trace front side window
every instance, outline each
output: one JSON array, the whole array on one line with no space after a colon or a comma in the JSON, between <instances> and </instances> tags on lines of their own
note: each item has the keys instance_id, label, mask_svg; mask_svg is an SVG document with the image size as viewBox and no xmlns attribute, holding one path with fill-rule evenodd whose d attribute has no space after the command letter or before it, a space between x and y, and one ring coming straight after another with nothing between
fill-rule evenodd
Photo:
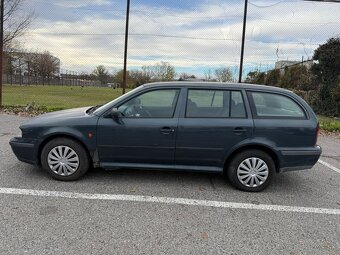
<instances>
[{"instance_id":1,"label":"front side window","mask_svg":"<svg viewBox=\"0 0 340 255\"><path fill-rule=\"evenodd\" d=\"M248 94L252 97L257 117L265 117L298 118L305 118L305 114L303 110L295 101L290 98L286 96L281 95L272 93L258 92L251 92Z\"/></svg>"},{"instance_id":2,"label":"front side window","mask_svg":"<svg viewBox=\"0 0 340 255\"><path fill-rule=\"evenodd\" d=\"M186 112L186 117L189 118L230 118L228 117L242 118L246 117L246 114L242 95L240 91L213 90L209 90L189 89L188 92Z\"/></svg>"},{"instance_id":3,"label":"front side window","mask_svg":"<svg viewBox=\"0 0 340 255\"><path fill-rule=\"evenodd\" d=\"M142 94L127 101L118 107L118 109L125 117L136 118L172 118L175 110L180 90L178 89L163 89L161 90L156 90L147 92Z\"/></svg>"}]
</instances>

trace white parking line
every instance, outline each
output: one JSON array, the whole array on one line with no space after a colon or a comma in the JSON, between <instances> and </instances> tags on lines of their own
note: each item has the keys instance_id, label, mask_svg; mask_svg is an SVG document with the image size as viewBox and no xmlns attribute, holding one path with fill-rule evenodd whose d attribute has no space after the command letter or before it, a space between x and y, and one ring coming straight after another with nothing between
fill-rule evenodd
<instances>
[{"instance_id":1,"label":"white parking line","mask_svg":"<svg viewBox=\"0 0 340 255\"><path fill-rule=\"evenodd\" d=\"M339 173L340 173L340 169L339 169L334 166L333 166L330 164L324 161L320 160L318 160L319 163Z\"/></svg>"},{"instance_id":2,"label":"white parking line","mask_svg":"<svg viewBox=\"0 0 340 255\"><path fill-rule=\"evenodd\" d=\"M178 205L200 206L205 207L225 208L236 209L245 209L258 210L271 211L286 212L309 213L336 215L340 215L340 209L322 208L306 207L290 206L261 204L241 203L217 201L201 200L180 198L162 197L149 196L131 195L100 194L80 193L38 190L9 188L0 188L0 194L23 195L31 196L64 198L75 199L98 200L123 201L136 202L159 203L163 204Z\"/></svg>"}]
</instances>

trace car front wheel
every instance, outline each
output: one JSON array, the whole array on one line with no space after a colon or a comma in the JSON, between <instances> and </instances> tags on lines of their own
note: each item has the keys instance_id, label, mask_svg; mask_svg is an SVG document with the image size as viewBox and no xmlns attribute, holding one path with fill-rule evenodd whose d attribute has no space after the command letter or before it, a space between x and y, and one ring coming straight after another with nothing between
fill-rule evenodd
<instances>
[{"instance_id":1,"label":"car front wheel","mask_svg":"<svg viewBox=\"0 0 340 255\"><path fill-rule=\"evenodd\" d=\"M241 152L234 157L231 161L227 170L228 178L233 186L241 190L254 192L263 190L271 183L272 177L275 172L275 164L272 158L266 153L262 151L258 150L247 150Z\"/></svg>"},{"instance_id":2,"label":"car front wheel","mask_svg":"<svg viewBox=\"0 0 340 255\"><path fill-rule=\"evenodd\" d=\"M83 146L79 143L71 139L65 138L56 138L47 143L44 147L41 154L41 159L42 167L54 178L58 180L67 181L72 181L77 179L84 175L87 171L89 167L89 158L87 152Z\"/></svg>"}]
</instances>

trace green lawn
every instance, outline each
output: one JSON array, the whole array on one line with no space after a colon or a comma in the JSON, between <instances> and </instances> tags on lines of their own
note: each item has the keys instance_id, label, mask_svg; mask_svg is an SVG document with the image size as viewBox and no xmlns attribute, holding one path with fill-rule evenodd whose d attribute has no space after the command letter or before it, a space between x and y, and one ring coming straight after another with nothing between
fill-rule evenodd
<instances>
[{"instance_id":1,"label":"green lawn","mask_svg":"<svg viewBox=\"0 0 340 255\"><path fill-rule=\"evenodd\" d=\"M86 87L83 88L79 87L43 85L36 86L34 85L29 86L9 85L4 85L3 92L3 102L4 106L25 106L28 104L33 104L39 107L42 107L48 111L72 108L76 107L89 106L103 104L116 98L121 95L122 91L121 89ZM328 131L340 131L340 120L322 116L318 116L321 129Z\"/></svg>"},{"instance_id":2,"label":"green lawn","mask_svg":"<svg viewBox=\"0 0 340 255\"><path fill-rule=\"evenodd\" d=\"M28 104L34 104L38 106L46 107L48 111L63 109L85 106L91 106L105 103L114 99L121 95L122 91L121 89L86 87L55 86L49 85L43 86L41 85L37 86L33 85L29 86L5 85L3 91L3 106L13 106L17 105L24 106Z\"/></svg>"},{"instance_id":3,"label":"green lawn","mask_svg":"<svg viewBox=\"0 0 340 255\"><path fill-rule=\"evenodd\" d=\"M336 131L340 131L340 119L331 118L323 116L318 116L319 124L320 124L320 128L323 130L332 132Z\"/></svg>"}]
</instances>

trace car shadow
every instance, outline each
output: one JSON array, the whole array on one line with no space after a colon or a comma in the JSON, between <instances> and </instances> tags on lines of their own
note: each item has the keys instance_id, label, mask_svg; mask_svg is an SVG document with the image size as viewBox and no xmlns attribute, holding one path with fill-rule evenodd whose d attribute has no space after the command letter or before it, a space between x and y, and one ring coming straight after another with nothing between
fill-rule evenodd
<instances>
[{"instance_id":1,"label":"car shadow","mask_svg":"<svg viewBox=\"0 0 340 255\"><path fill-rule=\"evenodd\" d=\"M236 190L230 183L226 177L226 176L216 173L211 173L183 171L162 170L121 169L109 171L99 168L92 169L81 179L84 181L98 181L98 180L110 183L128 182L132 183L157 184L165 183L168 185L176 187L180 184L185 185L205 187L214 190L219 189ZM283 192L281 191L290 192L288 191L297 192L301 186L301 182L304 182L303 176L296 173L275 174L275 175L270 186L261 192Z\"/></svg>"},{"instance_id":2,"label":"car shadow","mask_svg":"<svg viewBox=\"0 0 340 255\"><path fill-rule=\"evenodd\" d=\"M76 191L88 191L88 187L91 187L91 192L108 192L110 191L117 192L134 190L135 186L137 191L144 191L149 193L153 190L159 192L165 190L174 194L177 192L190 192L194 193L201 192L206 192L229 195L236 193L243 196L249 196L250 193L254 197L260 196L253 193L243 192L235 189L223 175L215 173L192 172L184 171L160 170L121 169L109 171L99 168L89 170L83 177L76 181L69 182L55 181L44 169L34 166L19 163L12 166L12 170L10 175L10 179L6 184L13 186L30 187L34 186L46 189L62 189ZM301 187L307 186L307 180L297 172L293 173L277 174L274 177L271 185L263 191L257 194L284 194L288 196L301 192Z\"/></svg>"}]
</instances>

